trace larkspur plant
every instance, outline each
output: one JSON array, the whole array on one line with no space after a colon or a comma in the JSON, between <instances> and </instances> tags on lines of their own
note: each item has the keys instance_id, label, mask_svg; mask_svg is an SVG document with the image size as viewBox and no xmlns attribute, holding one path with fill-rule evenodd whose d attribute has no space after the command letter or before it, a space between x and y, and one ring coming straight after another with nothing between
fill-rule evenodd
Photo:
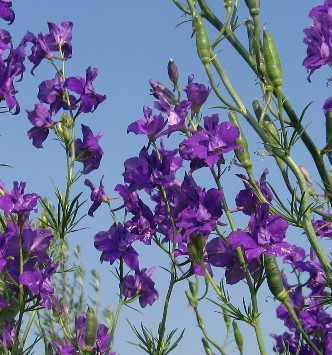
<instances>
[{"instance_id":1,"label":"larkspur plant","mask_svg":"<svg viewBox=\"0 0 332 355\"><path fill-rule=\"evenodd\" d=\"M153 278L157 265L142 265L144 252L153 248L168 257L168 286L161 320L155 333L141 323L141 331L129 322L143 352L153 355L166 355L176 348L184 336L184 330L175 337L176 329L166 333L167 318L174 290L180 283L189 286L185 293L202 333L202 344L206 354L226 354L230 346L229 338L232 333L240 355L244 353L244 342L238 323L245 322L254 329L260 354L267 354L260 319L258 296L265 284L277 302L276 315L287 329L281 334L270 334L274 342L273 351L279 354L332 354L332 317L328 312L332 302L332 264L319 239L332 237L331 221L332 185L326 162L332 160L332 99L328 98L322 108L326 118L326 145L319 150L302 124L307 107L299 118L283 93L280 59L272 35L260 26L260 0L246 0L248 44L242 45L235 33L243 25L237 22L237 1L224 0L224 21L212 11L205 0L188 0L185 6L174 0L174 4L191 20L198 53L210 84L196 83L193 74L188 75L187 84L181 91L180 72L174 60L169 60L167 70L172 87L150 79L150 90L155 99L152 106L143 106L143 118L128 125L127 133L146 137L146 145L124 162L123 182L116 185L114 197L109 196L102 177L97 187L89 178L83 181L90 190L91 205L87 212L91 218L103 204L107 205L111 218L106 230L98 231L91 242L100 253L100 262L112 265L119 302L114 313L104 312L104 324L98 321L100 277L93 271L95 301L85 307L84 267L80 260L79 246L75 248L76 261L72 281L68 277L68 235L82 228L82 192L73 197L73 185L80 186L82 176L98 170L104 153L99 142L104 132L95 133L83 122L84 114L93 113L107 97L95 91L94 84L99 69L89 66L83 77L66 76L66 62L72 58L72 22L48 23L48 33L35 35L28 31L15 49L9 31L0 30L0 99L11 114L20 113L13 80L24 78L26 57L32 64L31 74L37 75L39 66L48 61L54 69L51 78L41 81L33 109L26 109L27 118L33 126L27 133L34 147L43 149L50 134L54 134L64 151L67 171L65 192L55 186L56 206L36 193L25 193L26 183L15 181L10 192L0 180L0 333L0 351L4 354L31 354L39 341L44 343L45 354L112 354L116 328L123 306L146 308L161 300L162 296ZM332 63L332 1L328 0L309 12L314 25L304 31L304 42L308 47L303 64L309 72L308 81L316 70ZM253 99L253 113L245 105L227 77L215 51L222 39L228 40L254 72L264 100ZM269 181L269 169L262 171L259 181L255 180L247 139L238 116L247 121L280 171L288 191L286 200ZM225 321L225 340L213 339L208 332L200 306L207 296ZM294 146L301 141L311 155L321 180L319 193L304 166L299 165L292 156ZM237 305L230 296L231 286L241 282L248 287L250 298ZM307 238L307 249L287 241L288 230L298 227ZM224 186L234 168L237 172L234 180L244 184L231 201ZM15 17L11 1L0 0L0 18L12 25ZM205 102L215 93L223 111L204 114ZM26 345L36 315L38 319L35 327L40 333L32 344ZM199 174L202 170L211 175L215 185L200 184ZM205 23L210 23L218 32L214 42L210 42ZM203 294L198 293L201 280L206 285ZM77 124L82 128L82 139L76 135ZM231 97L227 100L222 93L221 86ZM280 272L278 261L285 265ZM39 217L32 218L42 207ZM215 77L223 83L217 86Z\"/></svg>"}]
</instances>

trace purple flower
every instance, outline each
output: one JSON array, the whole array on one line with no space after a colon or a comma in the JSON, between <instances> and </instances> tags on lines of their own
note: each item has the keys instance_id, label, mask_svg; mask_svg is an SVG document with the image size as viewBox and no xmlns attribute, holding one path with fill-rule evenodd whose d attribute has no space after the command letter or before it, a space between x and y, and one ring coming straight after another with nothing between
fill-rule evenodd
<instances>
[{"instance_id":1,"label":"purple flower","mask_svg":"<svg viewBox=\"0 0 332 355\"><path fill-rule=\"evenodd\" d=\"M228 284L235 284L244 279L245 275L242 268L236 252L232 249L228 243L221 238L217 237L208 242L206 246L206 251L208 255L208 260L210 264L216 267L226 267L225 277ZM258 280L260 271L260 263L258 259L252 259L248 264L248 268L251 274L255 280Z\"/></svg>"},{"instance_id":2,"label":"purple flower","mask_svg":"<svg viewBox=\"0 0 332 355\"><path fill-rule=\"evenodd\" d=\"M101 204L103 202L107 202L111 199L110 198L106 193L102 182L103 178L100 181L100 183L99 188L92 184L90 180L86 179L84 182L85 185L91 188L91 200L93 203L88 212L89 216L93 217L93 214L96 210Z\"/></svg>"},{"instance_id":3,"label":"purple flower","mask_svg":"<svg viewBox=\"0 0 332 355\"><path fill-rule=\"evenodd\" d=\"M162 146L158 154L154 149L150 155L145 147L142 149L138 157L129 158L124 162L125 170L123 174L125 182L129 184L131 189L153 188L159 185L166 187L173 184L175 180L175 172L182 166L182 159L176 156L177 150L169 151Z\"/></svg>"},{"instance_id":4,"label":"purple flower","mask_svg":"<svg viewBox=\"0 0 332 355\"><path fill-rule=\"evenodd\" d=\"M89 127L82 124L83 142L80 138L75 140L75 154L76 160L83 163L83 169L82 173L87 174L94 170L98 169L103 154L104 154L98 142L104 132L100 132L94 137L93 133Z\"/></svg>"},{"instance_id":5,"label":"purple flower","mask_svg":"<svg viewBox=\"0 0 332 355\"><path fill-rule=\"evenodd\" d=\"M191 102L191 106L192 110L195 114L199 112L201 107L204 103L209 95L212 89L210 88L206 88L205 85L197 83L193 83L194 76L193 74L188 77L188 85L184 91L186 92L188 100Z\"/></svg>"},{"instance_id":6,"label":"purple flower","mask_svg":"<svg viewBox=\"0 0 332 355\"><path fill-rule=\"evenodd\" d=\"M234 250L238 247L243 246L248 262L264 253L271 256L284 256L293 252L293 248L291 245L284 241L286 232L288 225L287 221L278 215L269 215L269 205L265 203L262 203L257 205L255 213L250 219L248 227L249 232L245 232L241 230L236 231L231 233L228 240L230 245Z\"/></svg>"},{"instance_id":7,"label":"purple flower","mask_svg":"<svg viewBox=\"0 0 332 355\"><path fill-rule=\"evenodd\" d=\"M71 77L65 80L65 87L70 90L80 95L80 104L79 108L80 112L88 113L89 112L93 112L98 106L101 103L106 99L106 96L95 93L94 88L92 83L98 75L98 69L90 66L86 71L86 78L84 79L80 77Z\"/></svg>"},{"instance_id":8,"label":"purple flower","mask_svg":"<svg viewBox=\"0 0 332 355\"><path fill-rule=\"evenodd\" d=\"M32 49L32 53L28 58L34 65L31 71L32 75L37 66L40 64L43 59L51 59L54 57L52 52L59 52L61 49L61 60L65 60L71 57L72 51L72 47L70 42L72 38L72 31L73 23L68 21L67 22L63 22L58 26L50 22L48 23L49 33L45 35L41 34L31 40L33 44Z\"/></svg>"},{"instance_id":9,"label":"purple flower","mask_svg":"<svg viewBox=\"0 0 332 355\"><path fill-rule=\"evenodd\" d=\"M35 110L25 110L28 114L28 118L34 126L28 132L29 139L32 139L33 145L37 148L42 148L42 144L46 139L49 133L49 129L54 127L55 122L51 118L51 114L47 108L41 103L35 105Z\"/></svg>"},{"instance_id":10,"label":"purple flower","mask_svg":"<svg viewBox=\"0 0 332 355\"><path fill-rule=\"evenodd\" d=\"M70 109L75 109L77 100L74 96L70 95L69 98L70 103L68 103L65 92L64 81L60 74L57 73L54 79L50 80L46 80L42 82L39 86L38 98L42 103L46 103L50 105L50 111L52 115L56 114L60 109L68 110L70 105Z\"/></svg>"},{"instance_id":11,"label":"purple flower","mask_svg":"<svg viewBox=\"0 0 332 355\"><path fill-rule=\"evenodd\" d=\"M222 214L222 200L223 196L222 192L213 188L206 192L203 190L199 192L196 200L189 203L187 207L180 212L177 219L176 226L183 229L183 239L187 240L192 233L206 235L213 230L215 225Z\"/></svg>"},{"instance_id":12,"label":"purple flower","mask_svg":"<svg viewBox=\"0 0 332 355\"><path fill-rule=\"evenodd\" d=\"M287 332L285 332L281 335L271 334L272 338L276 341L276 343L273 348L273 350L279 354L287 354L308 355L316 355L316 352L311 349L308 345L303 342L303 341L299 334L295 336Z\"/></svg>"},{"instance_id":13,"label":"purple flower","mask_svg":"<svg viewBox=\"0 0 332 355\"><path fill-rule=\"evenodd\" d=\"M12 1L6 0L1 0L0 3L0 18L4 19L4 20L9 22L9 24L12 24L15 19L15 14L11 8L12 6Z\"/></svg>"},{"instance_id":14,"label":"purple flower","mask_svg":"<svg viewBox=\"0 0 332 355\"><path fill-rule=\"evenodd\" d=\"M9 350L9 352L12 348L14 341L16 337L16 323L12 324L12 323L6 320L0 334L0 348L2 347Z\"/></svg>"},{"instance_id":15,"label":"purple flower","mask_svg":"<svg viewBox=\"0 0 332 355\"><path fill-rule=\"evenodd\" d=\"M137 296L138 296L141 307L145 308L147 304L151 305L160 297L157 291L154 287L154 282L151 278L152 273L155 271L155 267L149 269L143 268L140 272L139 268L135 270L135 276L129 275L125 276L123 283L123 294L127 297L131 298Z\"/></svg>"},{"instance_id":16,"label":"purple flower","mask_svg":"<svg viewBox=\"0 0 332 355\"><path fill-rule=\"evenodd\" d=\"M29 194L24 194L24 191L26 184L25 182L18 183L16 180L13 184L13 189L10 193L0 196L0 209L4 210L6 216L10 216L10 213L25 214L31 212L37 204L39 196L35 193Z\"/></svg>"},{"instance_id":17,"label":"purple flower","mask_svg":"<svg viewBox=\"0 0 332 355\"><path fill-rule=\"evenodd\" d=\"M210 167L212 167L219 161L223 161L223 153L225 153L235 149L239 149L243 150L243 147L236 145L236 141L240 135L238 127L227 121L218 125L219 119L218 113L213 115L204 117L204 128L196 133L180 144L180 154L184 159L193 161L194 160L201 160Z\"/></svg>"},{"instance_id":18,"label":"purple flower","mask_svg":"<svg viewBox=\"0 0 332 355\"><path fill-rule=\"evenodd\" d=\"M307 51L307 57L304 59L303 64L309 71L308 81L309 80L314 71L318 69L325 64L329 64L332 60L332 46L331 42L332 20L332 16L331 12L332 4L331 0L325 0L324 5L313 8L308 15L313 19L314 24L304 30L304 43L308 46Z\"/></svg>"},{"instance_id":19,"label":"purple flower","mask_svg":"<svg viewBox=\"0 0 332 355\"><path fill-rule=\"evenodd\" d=\"M128 126L127 133L131 132L136 134L142 134L147 135L150 141L154 141L157 135L163 130L166 125L166 122L162 114L156 115L152 115L152 108L144 106L143 111L144 116L145 120L138 120L132 123Z\"/></svg>"},{"instance_id":20,"label":"purple flower","mask_svg":"<svg viewBox=\"0 0 332 355\"><path fill-rule=\"evenodd\" d=\"M108 231L102 231L95 235L94 240L94 245L97 250L102 252L100 259L101 262L108 261L112 265L117 259L123 258L124 262L133 270L137 268L139 264L138 258L138 254L135 249L131 246L132 240L132 235L122 224L118 223L113 225Z\"/></svg>"},{"instance_id":21,"label":"purple flower","mask_svg":"<svg viewBox=\"0 0 332 355\"><path fill-rule=\"evenodd\" d=\"M245 188L239 192L235 199L237 208L239 208L245 214L251 216L254 212L259 201L254 191L250 185L247 179L244 175L236 175L241 178L244 184ZM263 195L267 199L268 203L272 201L273 197L272 193L268 186L266 181L266 177L269 172L268 169L265 169L261 176L260 181L256 183L257 187L259 188Z\"/></svg>"},{"instance_id":22,"label":"purple flower","mask_svg":"<svg viewBox=\"0 0 332 355\"><path fill-rule=\"evenodd\" d=\"M28 287L33 294L41 298L41 303L46 309L51 309L53 303L60 304L54 295L54 288L51 283L50 279L55 272L59 263L59 262L52 263L54 264L48 263L44 271L37 269L30 271L26 271L22 273L19 277L20 283Z\"/></svg>"},{"instance_id":23,"label":"purple flower","mask_svg":"<svg viewBox=\"0 0 332 355\"><path fill-rule=\"evenodd\" d=\"M172 133L176 131L180 131L185 128L185 120L191 107L191 103L186 100L179 102L174 105L171 104L162 97L159 100L154 102L154 107L160 111L166 113L168 117L167 123L169 127L164 131L158 134L158 138L165 135L169 135L168 136Z\"/></svg>"},{"instance_id":24,"label":"purple flower","mask_svg":"<svg viewBox=\"0 0 332 355\"><path fill-rule=\"evenodd\" d=\"M316 232L316 234L322 237L332 237L332 225L330 221L324 219L320 219L318 220L314 220L313 219L312 224Z\"/></svg>"}]
</instances>

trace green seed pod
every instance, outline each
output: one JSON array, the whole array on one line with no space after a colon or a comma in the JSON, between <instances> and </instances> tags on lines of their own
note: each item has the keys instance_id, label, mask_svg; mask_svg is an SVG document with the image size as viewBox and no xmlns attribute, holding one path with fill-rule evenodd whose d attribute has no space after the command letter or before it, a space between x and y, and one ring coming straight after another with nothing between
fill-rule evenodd
<instances>
[{"instance_id":1,"label":"green seed pod","mask_svg":"<svg viewBox=\"0 0 332 355\"><path fill-rule=\"evenodd\" d=\"M226 309L223 308L223 316L225 324L228 330L230 327L231 323L231 319L229 313Z\"/></svg>"},{"instance_id":2,"label":"green seed pod","mask_svg":"<svg viewBox=\"0 0 332 355\"><path fill-rule=\"evenodd\" d=\"M332 109L328 109L325 114L326 120L326 143L328 143L331 139L332 141ZM327 152L327 154L330 164L332 164L332 152L330 151L331 152Z\"/></svg>"},{"instance_id":3,"label":"green seed pod","mask_svg":"<svg viewBox=\"0 0 332 355\"><path fill-rule=\"evenodd\" d=\"M210 63L211 62L210 51L211 49L207 31L206 30L204 23L200 14L194 14L193 16L195 32L196 32L196 40L197 52L203 64L206 65Z\"/></svg>"},{"instance_id":4,"label":"green seed pod","mask_svg":"<svg viewBox=\"0 0 332 355\"><path fill-rule=\"evenodd\" d=\"M260 0L245 0L245 2L249 10L249 12L251 16L255 16L259 15L260 9Z\"/></svg>"},{"instance_id":5,"label":"green seed pod","mask_svg":"<svg viewBox=\"0 0 332 355\"><path fill-rule=\"evenodd\" d=\"M213 353L209 345L207 340L204 338L202 338L202 342L205 352L206 355L213 355Z\"/></svg>"},{"instance_id":6,"label":"green seed pod","mask_svg":"<svg viewBox=\"0 0 332 355\"><path fill-rule=\"evenodd\" d=\"M95 313L93 309L89 306L86 315L86 320L85 341L85 350L89 351L93 351L92 350L95 344L98 328L98 321Z\"/></svg>"},{"instance_id":7,"label":"green seed pod","mask_svg":"<svg viewBox=\"0 0 332 355\"><path fill-rule=\"evenodd\" d=\"M283 303L284 301L288 299L288 294L284 287L282 280L280 271L275 257L264 254L264 262L266 277L268 285L269 288L273 296L278 300Z\"/></svg>"},{"instance_id":8,"label":"green seed pod","mask_svg":"<svg viewBox=\"0 0 332 355\"><path fill-rule=\"evenodd\" d=\"M278 52L273 38L269 32L264 28L263 35L263 54L265 62L266 68L266 72L269 79L275 88L280 87L282 84L283 79L282 78L282 72L280 60Z\"/></svg>"},{"instance_id":9,"label":"green seed pod","mask_svg":"<svg viewBox=\"0 0 332 355\"><path fill-rule=\"evenodd\" d=\"M244 150L242 151L238 149L235 149L235 154L237 158L241 164L245 169L251 169L253 165L250 156L248 149L248 144L246 139L241 128L237 115L234 111L229 111L228 114L229 121L233 124L237 126L240 132L240 135L236 142L236 144L242 146Z\"/></svg>"},{"instance_id":10,"label":"green seed pod","mask_svg":"<svg viewBox=\"0 0 332 355\"><path fill-rule=\"evenodd\" d=\"M232 322L233 328L235 340L241 354L242 354L243 350L243 338L242 333L241 333L239 328L235 320L234 319L233 324Z\"/></svg>"}]
</instances>

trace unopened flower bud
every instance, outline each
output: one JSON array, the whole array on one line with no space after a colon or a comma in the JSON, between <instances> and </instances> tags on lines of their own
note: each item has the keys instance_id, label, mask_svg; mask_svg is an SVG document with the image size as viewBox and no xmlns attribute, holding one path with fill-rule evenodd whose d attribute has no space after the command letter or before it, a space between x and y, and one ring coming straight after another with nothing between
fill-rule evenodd
<instances>
[{"instance_id":1,"label":"unopened flower bud","mask_svg":"<svg viewBox=\"0 0 332 355\"><path fill-rule=\"evenodd\" d=\"M202 235L197 235L193 234L189 236L191 241L188 245L188 250L193 259L195 263L199 264L203 264L204 263L203 256L205 244L205 237Z\"/></svg>"},{"instance_id":2,"label":"unopened flower bud","mask_svg":"<svg viewBox=\"0 0 332 355\"><path fill-rule=\"evenodd\" d=\"M61 122L57 122L56 127L55 125L56 133L60 139L62 141L67 144L70 142L70 134L67 127Z\"/></svg>"},{"instance_id":3,"label":"unopened flower bud","mask_svg":"<svg viewBox=\"0 0 332 355\"><path fill-rule=\"evenodd\" d=\"M61 117L61 121L64 125L65 127L70 128L73 126L73 119L69 116L67 112L64 112Z\"/></svg>"},{"instance_id":4,"label":"unopened flower bud","mask_svg":"<svg viewBox=\"0 0 332 355\"><path fill-rule=\"evenodd\" d=\"M167 88L162 84L159 82L155 82L157 81L150 80L149 82L151 86L151 91L154 97L158 99L159 99L162 97L166 100L171 104L175 104L176 103L176 99L173 93Z\"/></svg>"},{"instance_id":5,"label":"unopened flower bud","mask_svg":"<svg viewBox=\"0 0 332 355\"><path fill-rule=\"evenodd\" d=\"M173 60L174 59L169 59L168 66L168 73L169 79L173 82L174 86L175 87L176 87L178 83L179 73L177 66Z\"/></svg>"}]
</instances>

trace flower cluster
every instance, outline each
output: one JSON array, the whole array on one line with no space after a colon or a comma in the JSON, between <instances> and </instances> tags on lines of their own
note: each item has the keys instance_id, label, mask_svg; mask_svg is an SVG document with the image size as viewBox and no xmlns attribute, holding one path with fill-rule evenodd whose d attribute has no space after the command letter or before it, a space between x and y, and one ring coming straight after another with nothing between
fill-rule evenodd
<instances>
[{"instance_id":1,"label":"flower cluster","mask_svg":"<svg viewBox=\"0 0 332 355\"><path fill-rule=\"evenodd\" d=\"M297 285L291 287L288 282L285 274L283 274L283 281L286 288L289 293L292 304L301 322L305 332L309 335L313 343L325 354L330 354L332 351L332 317L326 312L323 301L328 294L327 287L326 276L322 268L313 251L307 256L303 248L295 247L292 255L284 256L284 263L290 265L293 270L301 280ZM284 305L280 305L277 309L276 316L283 321L289 332L285 332L281 335L271 334L276 341L274 350L281 354L285 353L285 349L288 349L291 354L295 353L304 354L317 354L309 346L301 341L301 335L295 325Z\"/></svg>"},{"instance_id":2,"label":"flower cluster","mask_svg":"<svg viewBox=\"0 0 332 355\"><path fill-rule=\"evenodd\" d=\"M128 132L147 136L149 143L147 147L142 148L138 156L127 159L124 163L124 184L117 185L115 189L121 197L128 217L124 224L116 223L107 231L99 232L95 237L95 246L101 253L100 260L112 264L116 261L123 261L131 270L122 282L122 290L125 297L134 299L138 297L142 307L150 305L158 298L158 294L150 277L153 269L139 268L139 256L133 245L137 240L149 246L153 240L160 240L157 233L163 237L160 243L173 245L173 251L178 263L182 265L189 265L189 274L205 275L205 269L213 276L212 267L224 268L227 283L234 284L243 279L245 275L236 250L241 247L248 264L248 269L254 279L258 280L261 270L261 254L277 256L289 255L294 249L284 240L288 223L281 216L270 213L269 204L260 202L253 188L244 175L238 175L243 181L245 189L240 191L236 198L237 211L241 211L250 217L248 232L240 230L234 232L227 238L221 236L211 239L211 235L217 231L216 227L225 225L220 220L223 214L223 193L221 189L212 188L207 190L198 185L194 177L195 172L200 168L218 169L226 163L227 153L244 148L236 142L240 135L239 128L228 121L220 122L218 114L204 117L201 124L200 110L211 90L204 85L194 82L191 74L185 91L188 100L180 100L162 83L150 80L152 94L157 99L154 103L154 107L158 112L154 113L152 107L144 106L143 111L144 119L136 121L129 125ZM188 137L179 143L178 149L168 150L161 138L176 132L185 133ZM272 201L273 197L266 180L268 171L266 168L256 186L268 203ZM102 203L105 191L100 187L99 194L92 195L93 211ZM178 70L172 60L170 74L173 84L178 87ZM144 203L140 196L143 191L147 193L155 209ZM187 160L191 168L185 172L182 181L178 176ZM98 190L90 186L93 192Z\"/></svg>"},{"instance_id":3,"label":"flower cluster","mask_svg":"<svg viewBox=\"0 0 332 355\"><path fill-rule=\"evenodd\" d=\"M0 196L0 209L2 209L9 220L4 231L0 233L0 267L1 283L5 283L6 287L2 289L0 307L2 311L14 310L18 311L17 304L21 290L20 285L23 285L24 294L20 295L28 302L34 301L34 307L42 306L48 309L51 309L53 303L58 304L51 281L52 277L56 271L59 262L52 261L48 253L48 249L53 238L51 231L47 229L36 228L30 225L29 218L31 211L34 211L37 203L38 195L34 193L30 194L24 194L25 183L14 182L14 189L9 193L2 188L4 195ZM5 320L11 321L14 319L10 318ZM17 312L13 312L14 318Z\"/></svg>"},{"instance_id":4,"label":"flower cluster","mask_svg":"<svg viewBox=\"0 0 332 355\"><path fill-rule=\"evenodd\" d=\"M68 153L73 158L73 151L69 147L72 143L72 130L74 126L76 118L82 113L89 113L94 111L106 98L107 96L96 93L94 89L93 82L96 78L98 74L98 69L90 66L86 69L85 78L79 77L66 77L59 67L53 79L45 80L39 85L38 97L39 101L35 106L34 110L27 110L28 118L33 126L28 132L29 137L36 148L43 148L43 142L47 139L50 129L55 131L60 140L64 142L67 147ZM71 46L73 24L68 21L57 25L53 23L48 23L49 33L36 36L30 33L29 40L32 44L31 53L27 58L33 63L32 72L40 65L43 60L49 61L56 67L56 61L64 62L71 58L72 50L72 44ZM87 174L99 167L103 152L98 142L99 139L102 135L102 131L95 136L89 127L82 124L82 128L83 140L76 138L74 143L75 147L75 159L83 164L82 174ZM61 121L54 121L53 118L60 110L64 110Z\"/></svg>"}]
</instances>

